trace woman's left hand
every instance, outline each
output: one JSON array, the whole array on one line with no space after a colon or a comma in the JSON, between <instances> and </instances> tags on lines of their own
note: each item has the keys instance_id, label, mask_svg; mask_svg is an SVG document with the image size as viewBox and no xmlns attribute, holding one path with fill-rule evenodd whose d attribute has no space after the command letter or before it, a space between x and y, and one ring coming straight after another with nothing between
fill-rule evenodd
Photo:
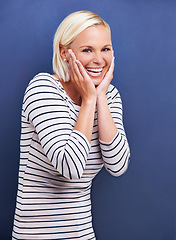
<instances>
[{"instance_id":1,"label":"woman's left hand","mask_svg":"<svg viewBox=\"0 0 176 240\"><path fill-rule=\"evenodd\" d=\"M108 71L107 72L105 76L101 82L96 88L97 94L97 98L100 95L104 95L104 97L108 89L110 83L113 78L114 64L114 55L112 58L112 61Z\"/></svg>"}]
</instances>

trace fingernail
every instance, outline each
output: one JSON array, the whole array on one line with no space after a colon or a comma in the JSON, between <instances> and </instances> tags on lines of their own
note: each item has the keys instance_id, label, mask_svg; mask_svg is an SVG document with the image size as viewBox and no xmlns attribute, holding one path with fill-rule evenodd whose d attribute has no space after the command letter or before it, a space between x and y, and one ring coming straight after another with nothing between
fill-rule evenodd
<instances>
[{"instance_id":1,"label":"fingernail","mask_svg":"<svg viewBox=\"0 0 176 240\"><path fill-rule=\"evenodd\" d=\"M72 50L70 49L68 49L68 53L71 54L72 52Z\"/></svg>"},{"instance_id":2,"label":"fingernail","mask_svg":"<svg viewBox=\"0 0 176 240\"><path fill-rule=\"evenodd\" d=\"M75 62L78 64L80 64L80 61L76 59Z\"/></svg>"}]
</instances>

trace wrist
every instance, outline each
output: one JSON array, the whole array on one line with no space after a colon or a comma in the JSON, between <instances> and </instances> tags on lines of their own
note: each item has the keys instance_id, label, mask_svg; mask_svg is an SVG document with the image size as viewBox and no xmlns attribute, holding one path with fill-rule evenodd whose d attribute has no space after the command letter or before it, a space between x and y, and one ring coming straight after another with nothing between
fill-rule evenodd
<instances>
[{"instance_id":1,"label":"wrist","mask_svg":"<svg viewBox=\"0 0 176 240\"><path fill-rule=\"evenodd\" d=\"M101 102L100 103L108 100L107 99L107 98L105 93L99 93L101 94L97 94L97 102Z\"/></svg>"},{"instance_id":2,"label":"wrist","mask_svg":"<svg viewBox=\"0 0 176 240\"><path fill-rule=\"evenodd\" d=\"M92 107L96 105L96 96L92 96L94 97L88 98L86 99L82 98L81 106Z\"/></svg>"}]
</instances>

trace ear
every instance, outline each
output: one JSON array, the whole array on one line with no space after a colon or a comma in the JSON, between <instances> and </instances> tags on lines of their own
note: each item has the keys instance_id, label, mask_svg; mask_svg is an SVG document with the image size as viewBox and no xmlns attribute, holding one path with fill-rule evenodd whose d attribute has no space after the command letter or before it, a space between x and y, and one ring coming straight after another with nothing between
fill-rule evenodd
<instances>
[{"instance_id":1,"label":"ear","mask_svg":"<svg viewBox=\"0 0 176 240\"><path fill-rule=\"evenodd\" d=\"M64 61L68 61L68 49L65 47L61 45L60 46L60 54Z\"/></svg>"}]
</instances>

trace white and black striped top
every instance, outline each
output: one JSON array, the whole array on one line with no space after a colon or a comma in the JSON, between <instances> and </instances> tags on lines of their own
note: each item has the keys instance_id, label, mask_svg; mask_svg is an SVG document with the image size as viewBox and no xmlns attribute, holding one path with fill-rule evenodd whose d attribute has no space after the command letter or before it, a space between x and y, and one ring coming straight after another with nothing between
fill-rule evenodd
<instances>
[{"instance_id":1,"label":"white and black striped top","mask_svg":"<svg viewBox=\"0 0 176 240\"><path fill-rule=\"evenodd\" d=\"M48 73L40 73L32 79L27 88L25 93L22 111L22 129L21 131L19 181L13 231L13 239L32 239L53 240L60 239L64 240L73 239L85 240L96 239L92 225L91 206L90 193L92 180L104 165L109 173L117 177L126 171L129 161L130 152L123 126L122 117L122 107L120 95L115 87L110 84L107 94L109 108L115 123L118 129L118 133L110 143L104 143L98 139L97 112L95 115L91 145L82 133L73 129L76 122L80 107L74 103L64 90L58 80Z\"/></svg>"}]
</instances>

